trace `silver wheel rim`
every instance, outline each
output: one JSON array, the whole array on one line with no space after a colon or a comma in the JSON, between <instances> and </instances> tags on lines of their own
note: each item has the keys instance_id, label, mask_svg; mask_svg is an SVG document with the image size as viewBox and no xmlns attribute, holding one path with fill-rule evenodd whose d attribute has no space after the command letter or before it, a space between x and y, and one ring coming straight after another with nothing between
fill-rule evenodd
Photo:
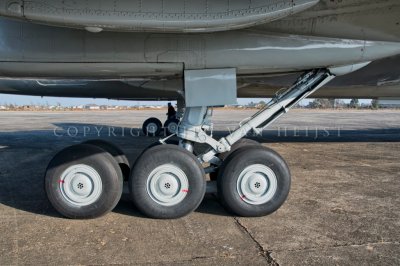
<instances>
[{"instance_id":1,"label":"silver wheel rim","mask_svg":"<svg viewBox=\"0 0 400 266\"><path fill-rule=\"evenodd\" d=\"M172 122L168 124L168 128L167 126L169 132L172 133L176 133L178 128L178 124L174 122Z\"/></svg>"},{"instance_id":2,"label":"silver wheel rim","mask_svg":"<svg viewBox=\"0 0 400 266\"><path fill-rule=\"evenodd\" d=\"M150 123L146 126L147 132L151 134L155 134L157 132L158 128L157 124L152 122Z\"/></svg>"},{"instance_id":3,"label":"silver wheel rim","mask_svg":"<svg viewBox=\"0 0 400 266\"><path fill-rule=\"evenodd\" d=\"M102 182L101 178L99 174L95 169L91 167L86 165L81 164L79 165L75 165L68 168L63 172L59 181L60 190L62 195L65 200L74 205L79 206L87 206L97 201L100 197L102 193Z\"/></svg>"},{"instance_id":4,"label":"silver wheel rim","mask_svg":"<svg viewBox=\"0 0 400 266\"><path fill-rule=\"evenodd\" d=\"M254 205L259 205L264 204L271 200L276 193L278 184L276 176L272 169L264 165L260 164L256 164L247 167L241 172L237 181L237 191L243 201L249 204Z\"/></svg>"},{"instance_id":5,"label":"silver wheel rim","mask_svg":"<svg viewBox=\"0 0 400 266\"><path fill-rule=\"evenodd\" d=\"M175 166L170 164L165 164L154 169L150 174L147 181L147 190L148 194L154 201L163 206L173 206L178 204L182 202L187 195L189 191L189 183L188 179L186 175L182 170Z\"/></svg>"}]
</instances>

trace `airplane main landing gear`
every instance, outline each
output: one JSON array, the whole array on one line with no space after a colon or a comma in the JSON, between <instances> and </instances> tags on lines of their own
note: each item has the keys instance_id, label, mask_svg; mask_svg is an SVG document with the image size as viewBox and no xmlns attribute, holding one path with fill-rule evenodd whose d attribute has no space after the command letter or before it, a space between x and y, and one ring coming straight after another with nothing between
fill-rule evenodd
<instances>
[{"instance_id":1,"label":"airplane main landing gear","mask_svg":"<svg viewBox=\"0 0 400 266\"><path fill-rule=\"evenodd\" d=\"M223 204L228 210L239 216L260 216L269 214L277 210L285 201L290 190L291 178L289 169L282 157L272 150L264 147L253 141L242 139L251 131L258 132L272 123L294 106L335 77L333 69L316 69L304 74L286 91L278 95L263 108L228 135L218 140L212 137L211 113L208 104L210 90L203 95L203 90L198 90L198 84L192 88L197 92L192 99L184 99L188 103L176 134L180 142L173 142L170 137L160 140L159 144L152 145L141 154L132 168L129 180L129 187L131 198L138 209L149 217L170 219L184 216L196 209L203 199L206 189L205 173L211 173L214 177L211 183L216 185L217 193ZM111 210L121 197L123 177L121 169L113 156L102 148L92 145L82 144L62 150L51 162L46 173L46 190L49 199L55 208L65 216L73 218L86 218L97 217ZM229 79L231 70L206 70L207 77L222 78L215 83L215 87L225 84L229 89L213 99L213 106L221 105L236 88L236 80ZM195 143L206 144L210 147L196 157L193 152ZM155 121L145 129L154 129L153 134L159 130L153 126L162 124ZM200 70L197 77L188 81L200 81L205 72ZM338 73L342 73L347 69L352 72L354 67L337 69ZM208 79L206 84L213 85L213 81ZM205 168L204 164L211 165ZM190 86L185 88L190 91ZM211 131L209 136L206 131Z\"/></svg>"},{"instance_id":2,"label":"airplane main landing gear","mask_svg":"<svg viewBox=\"0 0 400 266\"><path fill-rule=\"evenodd\" d=\"M209 163L210 167L205 168L217 186L217 193L223 204L227 209L237 215L244 216L260 216L269 214L277 210L285 201L289 193L291 181L290 171L285 161L273 150L266 148L251 140L242 139L252 130L256 132L272 123L300 101L334 78L327 69L318 69L301 76L295 84L285 92L279 95L266 106L229 135L216 141L212 136L205 133L213 127L209 122L212 114L208 106L199 106L199 94L195 97L196 105L186 107L184 115L178 127L177 136L180 140L179 146L173 145L159 145L146 150L134 166L131 174L130 183L131 196L137 208L147 215L154 218L176 218L187 214L196 208L204 195L204 172L201 163ZM196 159L193 155L193 148L195 143L207 144L211 147ZM190 200L189 196L194 191L197 196ZM169 138L159 141L162 144L167 142ZM183 193L187 188L189 192L187 196Z\"/></svg>"}]
</instances>

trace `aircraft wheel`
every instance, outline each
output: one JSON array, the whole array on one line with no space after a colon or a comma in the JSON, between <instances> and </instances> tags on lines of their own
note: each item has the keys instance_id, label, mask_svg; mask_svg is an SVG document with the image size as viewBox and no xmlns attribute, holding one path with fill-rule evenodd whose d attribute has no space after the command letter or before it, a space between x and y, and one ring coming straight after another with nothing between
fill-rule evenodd
<instances>
[{"instance_id":1,"label":"aircraft wheel","mask_svg":"<svg viewBox=\"0 0 400 266\"><path fill-rule=\"evenodd\" d=\"M122 195L123 183L123 176L120 168L118 164L111 155L102 149L93 145L81 144L66 148L57 154L50 163L46 171L45 180L45 187L48 198L55 209L65 217L77 219L83 219L99 217L109 212L116 206Z\"/></svg>"},{"instance_id":2,"label":"aircraft wheel","mask_svg":"<svg viewBox=\"0 0 400 266\"><path fill-rule=\"evenodd\" d=\"M123 151L117 146L110 142L99 139L94 139L96 140L89 140L82 143L83 144L87 144L96 146L102 149L111 154L120 167L124 177L124 181L128 181L130 173L130 165L129 161Z\"/></svg>"},{"instance_id":3,"label":"aircraft wheel","mask_svg":"<svg viewBox=\"0 0 400 266\"><path fill-rule=\"evenodd\" d=\"M224 162L220 170L217 182L218 186L218 195L224 205L231 211L237 215L248 217L256 217L270 214L278 209L285 201L289 193L291 181L290 171L286 163L279 154L272 150L261 146L253 146L251 147L244 147L231 154Z\"/></svg>"},{"instance_id":4,"label":"aircraft wheel","mask_svg":"<svg viewBox=\"0 0 400 266\"><path fill-rule=\"evenodd\" d=\"M166 133L167 135L171 135L176 133L178 129L178 126L180 122L180 120L175 118L171 118L173 119L168 119L164 124L164 129L165 127Z\"/></svg>"},{"instance_id":5,"label":"aircraft wheel","mask_svg":"<svg viewBox=\"0 0 400 266\"><path fill-rule=\"evenodd\" d=\"M205 174L201 165L195 156L181 147L167 144L168 145L159 145L151 148L146 151L139 157L132 170L129 182L129 187L132 199L137 208L146 215L153 218L172 219L182 217L195 210L200 204L205 194L206 188Z\"/></svg>"},{"instance_id":6,"label":"aircraft wheel","mask_svg":"<svg viewBox=\"0 0 400 266\"><path fill-rule=\"evenodd\" d=\"M162 124L160 120L156 118L148 118L143 124L142 130L145 135L148 136L157 136L161 133L162 129Z\"/></svg>"},{"instance_id":7,"label":"aircraft wheel","mask_svg":"<svg viewBox=\"0 0 400 266\"><path fill-rule=\"evenodd\" d=\"M221 161L223 161L232 153L240 148L245 147L257 145L261 145L260 143L254 140L243 138L241 139L231 146L231 150L230 151L219 154L218 157ZM210 178L210 180L214 181L217 180L219 171L218 170L209 174Z\"/></svg>"}]
</instances>

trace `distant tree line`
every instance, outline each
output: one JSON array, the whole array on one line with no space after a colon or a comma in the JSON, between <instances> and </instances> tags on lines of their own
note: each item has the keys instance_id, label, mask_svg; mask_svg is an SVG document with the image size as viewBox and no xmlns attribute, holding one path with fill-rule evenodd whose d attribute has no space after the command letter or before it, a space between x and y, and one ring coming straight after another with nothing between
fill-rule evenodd
<instances>
[{"instance_id":1,"label":"distant tree line","mask_svg":"<svg viewBox=\"0 0 400 266\"><path fill-rule=\"evenodd\" d=\"M314 109L330 109L334 108L341 109L377 109L379 108L379 104L377 100L373 100L370 104L360 104L359 99L351 99L349 103L347 103L343 100L339 99L327 99L321 98L323 99L315 99L308 104L307 108Z\"/></svg>"},{"instance_id":2,"label":"distant tree line","mask_svg":"<svg viewBox=\"0 0 400 266\"><path fill-rule=\"evenodd\" d=\"M343 100L339 99L333 99L322 98L318 99L315 99L309 102L307 106L303 106L297 105L298 108L321 109L363 109L361 108L377 109L379 108L379 104L377 99L372 100L371 104L360 104L359 99L351 99L349 103L347 103ZM257 103L252 101L243 107L250 108L259 108L263 107L267 104L264 100Z\"/></svg>"}]
</instances>

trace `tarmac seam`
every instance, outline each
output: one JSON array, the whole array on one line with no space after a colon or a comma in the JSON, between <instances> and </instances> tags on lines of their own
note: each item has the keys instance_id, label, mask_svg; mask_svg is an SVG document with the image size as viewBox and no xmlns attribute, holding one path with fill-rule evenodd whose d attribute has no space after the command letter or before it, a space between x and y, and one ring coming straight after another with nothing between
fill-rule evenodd
<instances>
[{"instance_id":1,"label":"tarmac seam","mask_svg":"<svg viewBox=\"0 0 400 266\"><path fill-rule=\"evenodd\" d=\"M266 261L270 264L274 266L279 266L278 262L271 256L271 251L265 250L264 248L249 231L246 226L241 223L238 217L234 217L234 219L236 223L241 230L245 232L245 234L249 236L251 239L256 245L262 257L264 257Z\"/></svg>"},{"instance_id":2,"label":"tarmac seam","mask_svg":"<svg viewBox=\"0 0 400 266\"><path fill-rule=\"evenodd\" d=\"M322 247L321 246L317 247L313 247L301 249L278 249L274 251L278 252L283 252L281 251L290 252L302 251L313 250L317 250L333 248L350 247L366 247L370 245L400 245L400 242L394 241L392 242L375 242L360 244L353 243L345 244L339 244L330 246L326 246Z\"/></svg>"},{"instance_id":3,"label":"tarmac seam","mask_svg":"<svg viewBox=\"0 0 400 266\"><path fill-rule=\"evenodd\" d=\"M191 262L199 260L219 259L230 259L234 260L236 258L231 258L224 256L196 256L189 259L179 260L168 260L164 261L148 262L141 262L133 264L135 265L152 265L163 264L168 263L166 264L173 263L177 264ZM111 265L132 265L129 263L117 263L115 264L108 264Z\"/></svg>"}]
</instances>

